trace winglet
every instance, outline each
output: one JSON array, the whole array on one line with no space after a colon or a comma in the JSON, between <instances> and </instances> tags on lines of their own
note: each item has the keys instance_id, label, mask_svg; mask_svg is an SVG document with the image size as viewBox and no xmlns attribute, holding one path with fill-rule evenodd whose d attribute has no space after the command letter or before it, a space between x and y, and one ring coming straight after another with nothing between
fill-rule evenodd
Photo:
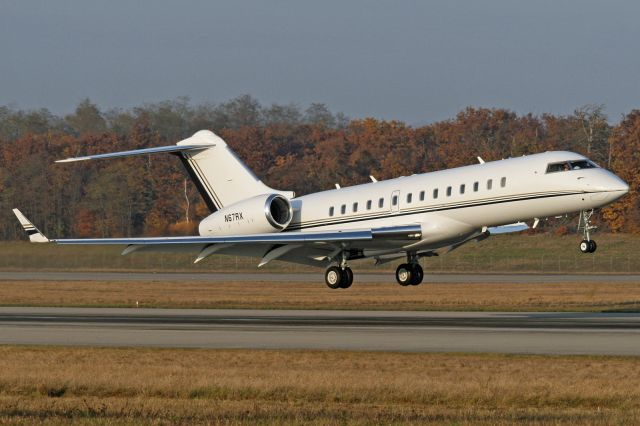
<instances>
[{"instance_id":1,"label":"winglet","mask_svg":"<svg viewBox=\"0 0 640 426\"><path fill-rule=\"evenodd\" d=\"M28 235L31 242L38 243L44 243L49 242L49 239L44 236L21 212L17 209L13 209L13 211L20 223L23 228Z\"/></svg>"}]
</instances>

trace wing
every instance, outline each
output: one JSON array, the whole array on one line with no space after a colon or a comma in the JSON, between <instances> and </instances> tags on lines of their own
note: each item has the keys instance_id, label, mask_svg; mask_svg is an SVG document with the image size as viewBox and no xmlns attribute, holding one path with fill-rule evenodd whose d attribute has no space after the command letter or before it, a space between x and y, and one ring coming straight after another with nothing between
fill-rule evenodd
<instances>
[{"instance_id":1,"label":"wing","mask_svg":"<svg viewBox=\"0 0 640 426\"><path fill-rule=\"evenodd\" d=\"M259 266L286 255L287 258L300 258L300 256L291 256L292 251L298 249L303 253L302 260L309 258L309 262L300 261L299 263L311 263L330 260L344 249L360 246L377 241L397 241L399 246L420 240L422 236L421 225L412 225L350 230L340 230L317 232L289 232L241 235L213 236L157 237L150 238L48 239L17 209L12 210L32 242L45 243L45 242L63 245L119 245L126 246L122 254L124 255L137 251L171 252L190 251L200 252L194 262L198 262L215 253L234 252L241 249L241 254L252 256L264 256Z\"/></svg>"}]
</instances>

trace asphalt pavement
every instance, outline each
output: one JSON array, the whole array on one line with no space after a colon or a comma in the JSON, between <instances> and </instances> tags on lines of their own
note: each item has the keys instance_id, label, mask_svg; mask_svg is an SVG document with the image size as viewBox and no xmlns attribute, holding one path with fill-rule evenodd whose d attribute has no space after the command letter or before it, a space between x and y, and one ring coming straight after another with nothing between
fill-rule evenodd
<instances>
[{"instance_id":1,"label":"asphalt pavement","mask_svg":"<svg viewBox=\"0 0 640 426\"><path fill-rule=\"evenodd\" d=\"M325 349L426 352L492 352L522 354L572 354L640 356L640 313L538 313L516 312L407 312L371 311L220 310L130 309L72 308L7 308L0 308L0 344L149 347L283 349Z\"/></svg>"}]
</instances>

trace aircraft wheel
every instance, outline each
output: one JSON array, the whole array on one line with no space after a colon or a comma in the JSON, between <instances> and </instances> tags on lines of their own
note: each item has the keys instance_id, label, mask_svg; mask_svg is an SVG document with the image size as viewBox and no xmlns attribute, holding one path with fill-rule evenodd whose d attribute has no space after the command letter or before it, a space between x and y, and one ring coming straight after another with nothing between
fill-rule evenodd
<instances>
[{"instance_id":1,"label":"aircraft wheel","mask_svg":"<svg viewBox=\"0 0 640 426\"><path fill-rule=\"evenodd\" d=\"M332 266L327 269L325 273L325 282L328 287L332 289L336 289L340 288L343 279L342 278L343 274L341 269L336 266Z\"/></svg>"},{"instance_id":2,"label":"aircraft wheel","mask_svg":"<svg viewBox=\"0 0 640 426\"><path fill-rule=\"evenodd\" d=\"M595 252L597 248L597 244L596 244L595 240L590 240L589 243L589 251L590 253L594 253Z\"/></svg>"},{"instance_id":3,"label":"aircraft wheel","mask_svg":"<svg viewBox=\"0 0 640 426\"><path fill-rule=\"evenodd\" d=\"M344 289L348 288L352 285L353 281L353 273L350 267L345 267L345 269L341 271L342 275L340 283L340 288Z\"/></svg>"},{"instance_id":4,"label":"aircraft wheel","mask_svg":"<svg viewBox=\"0 0 640 426\"><path fill-rule=\"evenodd\" d=\"M413 274L411 265L407 264L402 264L397 267L396 273L396 279L398 283L402 286L407 286L411 284Z\"/></svg>"},{"instance_id":5,"label":"aircraft wheel","mask_svg":"<svg viewBox=\"0 0 640 426\"><path fill-rule=\"evenodd\" d=\"M579 246L581 252L584 253L590 253L590 250L591 246L590 241L586 240L582 240Z\"/></svg>"},{"instance_id":6,"label":"aircraft wheel","mask_svg":"<svg viewBox=\"0 0 640 426\"><path fill-rule=\"evenodd\" d=\"M423 269L419 264L415 264L413 265L412 266L412 274L411 285L416 286L422 283L424 275Z\"/></svg>"}]
</instances>

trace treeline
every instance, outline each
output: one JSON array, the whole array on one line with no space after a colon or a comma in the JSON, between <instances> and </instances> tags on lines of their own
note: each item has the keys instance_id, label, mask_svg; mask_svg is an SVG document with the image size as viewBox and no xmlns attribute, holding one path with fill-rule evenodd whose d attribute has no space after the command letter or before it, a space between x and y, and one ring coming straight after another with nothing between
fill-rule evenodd
<instances>
[{"instance_id":1,"label":"treeline","mask_svg":"<svg viewBox=\"0 0 640 426\"><path fill-rule=\"evenodd\" d=\"M56 236L115 236L181 234L194 232L198 220L209 213L176 157L168 156L149 156L115 160L56 164L55 160L73 156L172 144L202 129L210 129L222 136L238 154L268 185L302 194L332 188L336 182L343 186L366 182L369 175L384 179L476 163L476 156L491 160L551 150L569 150L582 153L615 172L632 185L632 193L601 212L601 227L608 231L640 233L640 201L636 192L640 181L640 110L633 110L615 125L609 125L602 106L590 105L578 109L569 116L519 114L503 109L466 108L454 118L415 128L402 122L371 119L350 120L342 114L336 114L320 103L304 108L294 105L262 105L250 96L243 96L221 104L192 105L184 98L128 109L102 110L88 100L82 101L71 115L59 117L44 109L26 111L0 106L0 239L21 238L22 234L10 210L19 206L43 231Z\"/></svg>"}]
</instances>

